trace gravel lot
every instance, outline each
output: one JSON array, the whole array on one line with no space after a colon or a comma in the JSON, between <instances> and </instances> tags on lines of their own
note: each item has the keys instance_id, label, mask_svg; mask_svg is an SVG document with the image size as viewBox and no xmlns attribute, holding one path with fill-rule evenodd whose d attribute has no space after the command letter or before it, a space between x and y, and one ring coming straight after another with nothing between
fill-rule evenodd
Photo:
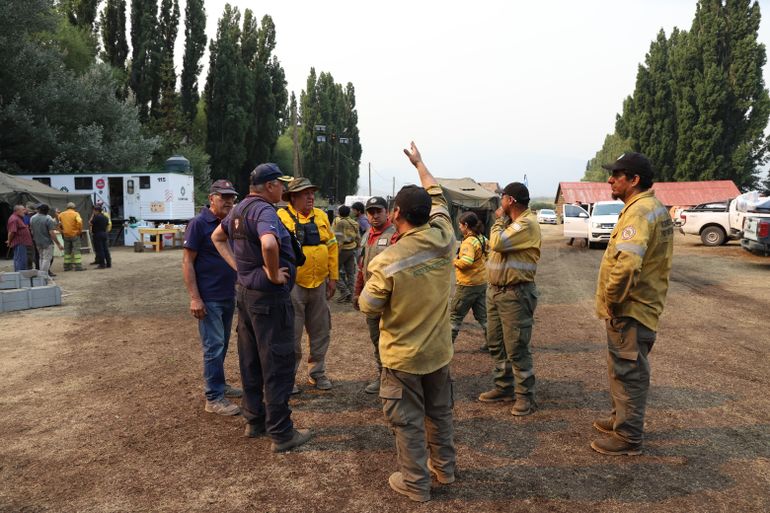
<instances>
[{"instance_id":1,"label":"gravel lot","mask_svg":"<svg viewBox=\"0 0 770 513\"><path fill-rule=\"evenodd\" d=\"M314 428L315 438L297 451L281 455L271 454L268 440L242 438L243 420L204 413L199 342L180 274L181 250L170 250L157 254L115 249L112 270L62 273L57 279L64 292L63 306L0 315L0 434L0 511L17 512L236 512L369 512L438 511L770 512L770 351L770 259L749 255L734 243L718 248L702 247L699 240L678 235L668 301L651 359L652 373L645 454L632 458L610 458L591 451L592 419L607 412L608 402L603 326L593 315L593 295L601 251L565 245L560 226L542 226L545 238L538 280L541 295L533 341L540 411L522 419L509 415L510 405L485 405L474 399L491 385L489 355L477 351L482 332L469 322L457 341L454 362L456 443L458 450L458 481L450 486L435 485L432 502L418 506L388 489L387 477L396 469L394 443L375 398L361 391L374 372L363 316L346 306L333 306L333 334L327 369L336 387L327 393L307 390L291 401L297 426ZM232 347L226 366L231 382L239 383L236 347ZM303 385L307 377L303 368L297 380Z\"/></svg>"}]
</instances>

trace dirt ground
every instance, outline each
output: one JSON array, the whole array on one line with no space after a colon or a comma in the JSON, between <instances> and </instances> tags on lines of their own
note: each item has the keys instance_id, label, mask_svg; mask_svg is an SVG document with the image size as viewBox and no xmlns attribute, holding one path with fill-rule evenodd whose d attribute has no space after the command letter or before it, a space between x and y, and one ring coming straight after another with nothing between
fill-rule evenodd
<instances>
[{"instance_id":1,"label":"dirt ground","mask_svg":"<svg viewBox=\"0 0 770 513\"><path fill-rule=\"evenodd\" d=\"M434 483L433 501L420 506L390 491L386 479L396 468L393 438L384 421L378 399L361 391L374 372L364 318L349 307L333 305L333 339L327 367L336 388L326 393L306 389L291 402L296 426L313 428L315 438L290 454L272 455L267 438L244 439L241 417L225 418L203 412L200 344L182 281L179 250L139 254L120 247L114 250L112 270L60 273L57 279L63 290L63 306L0 315L0 511L7 512L367 512L440 511L770 512L770 380L768 323L770 307L770 259L749 255L734 243L718 248L702 247L698 239L678 236L668 301L651 359L652 377L644 455L612 459L590 450L593 419L607 412L608 400L603 326L593 315L593 294L601 251L565 245L560 226L546 226L538 283L541 293L533 342L540 409L531 417L512 417L509 406L477 403L476 396L491 386L491 358L478 350L482 331L469 319L457 342L453 363L458 481L449 487ZM238 384L237 350L233 342L226 364L229 381ZM56 260L53 271L61 272L61 259ZM306 369L296 379L304 386Z\"/></svg>"}]
</instances>

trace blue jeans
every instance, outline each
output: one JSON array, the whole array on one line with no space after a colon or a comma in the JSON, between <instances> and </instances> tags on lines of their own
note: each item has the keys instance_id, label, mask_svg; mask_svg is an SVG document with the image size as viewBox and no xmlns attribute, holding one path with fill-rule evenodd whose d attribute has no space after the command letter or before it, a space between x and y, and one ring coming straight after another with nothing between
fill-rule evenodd
<instances>
[{"instance_id":1,"label":"blue jeans","mask_svg":"<svg viewBox=\"0 0 770 513\"><path fill-rule=\"evenodd\" d=\"M204 301L206 316L198 322L203 352L203 374L205 382L205 393L207 400L212 401L224 398L225 386L224 362L229 342L233 317L235 309L235 299L222 301Z\"/></svg>"},{"instance_id":2,"label":"blue jeans","mask_svg":"<svg viewBox=\"0 0 770 513\"><path fill-rule=\"evenodd\" d=\"M14 247L14 271L16 272L24 270L27 270L27 247L22 244L20 244Z\"/></svg>"}]
</instances>

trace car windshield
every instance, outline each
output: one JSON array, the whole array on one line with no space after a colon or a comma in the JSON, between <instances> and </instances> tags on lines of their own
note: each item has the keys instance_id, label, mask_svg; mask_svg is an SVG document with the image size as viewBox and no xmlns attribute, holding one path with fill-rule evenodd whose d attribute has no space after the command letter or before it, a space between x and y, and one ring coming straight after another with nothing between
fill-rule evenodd
<instances>
[{"instance_id":1,"label":"car windshield","mask_svg":"<svg viewBox=\"0 0 770 513\"><path fill-rule=\"evenodd\" d=\"M555 215L555 213L553 210L547 209L541 209L540 212L540 214L549 215Z\"/></svg>"},{"instance_id":2,"label":"car windshield","mask_svg":"<svg viewBox=\"0 0 770 513\"><path fill-rule=\"evenodd\" d=\"M600 204L595 206L593 213L594 216L601 215L613 215L618 214L622 209L624 205L623 203L613 203L611 204Z\"/></svg>"}]
</instances>

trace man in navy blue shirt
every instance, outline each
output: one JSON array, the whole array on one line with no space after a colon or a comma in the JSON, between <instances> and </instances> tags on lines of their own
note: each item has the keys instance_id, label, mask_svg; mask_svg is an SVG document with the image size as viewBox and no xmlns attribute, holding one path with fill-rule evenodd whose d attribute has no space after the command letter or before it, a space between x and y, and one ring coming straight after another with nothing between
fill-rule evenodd
<instances>
[{"instance_id":1,"label":"man in navy blue shirt","mask_svg":"<svg viewBox=\"0 0 770 513\"><path fill-rule=\"evenodd\" d=\"M203 370L206 400L205 411L222 415L238 415L241 409L226 397L241 397L242 391L225 383L224 360L227 352L235 306L235 285L236 273L220 255L211 239L211 235L233 208L236 192L229 180L217 180L211 186L209 196L210 207L204 207L199 214L189 222L185 235L182 269L185 283L191 299L190 312L198 321L203 351Z\"/></svg>"},{"instance_id":2,"label":"man in navy blue shirt","mask_svg":"<svg viewBox=\"0 0 770 513\"><path fill-rule=\"evenodd\" d=\"M273 452L284 452L303 444L312 437L309 429L294 429L288 403L295 379L294 314L290 293L296 278L296 261L291 236L277 215L274 204L280 201L283 192L282 173L276 164L266 163L256 167L250 176L250 192L211 235L218 252L237 271L238 345L243 390L242 413L247 422L245 435L253 438L265 433L271 437Z\"/></svg>"}]
</instances>

